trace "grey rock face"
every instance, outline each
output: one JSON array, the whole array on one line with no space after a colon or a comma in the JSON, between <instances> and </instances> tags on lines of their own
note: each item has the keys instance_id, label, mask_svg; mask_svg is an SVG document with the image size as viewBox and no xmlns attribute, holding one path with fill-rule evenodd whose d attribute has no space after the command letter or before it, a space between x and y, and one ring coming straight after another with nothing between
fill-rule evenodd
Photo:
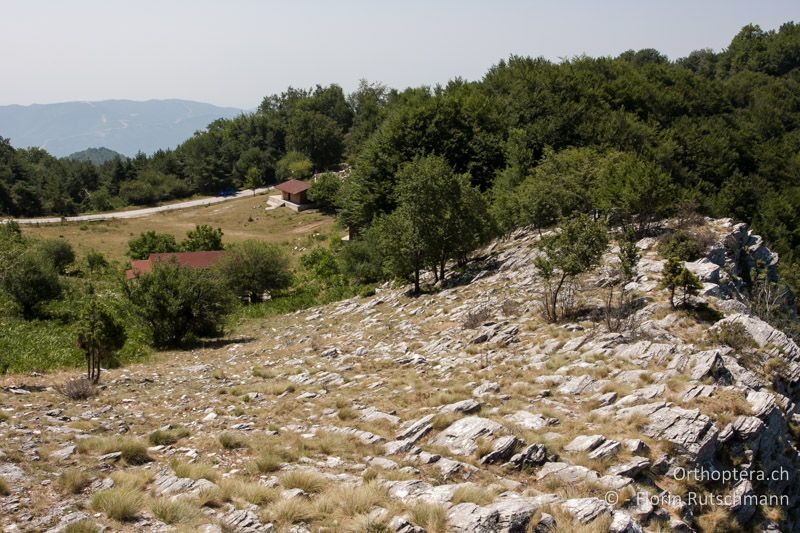
<instances>
[{"instance_id":1,"label":"grey rock face","mask_svg":"<svg viewBox=\"0 0 800 533\"><path fill-rule=\"evenodd\" d=\"M611 506L605 502L597 498L578 498L566 500L561 506L577 520L583 523L591 522L600 516L611 512Z\"/></svg>"},{"instance_id":2,"label":"grey rock face","mask_svg":"<svg viewBox=\"0 0 800 533\"><path fill-rule=\"evenodd\" d=\"M503 436L494 440L492 444L492 450L487 454L480 458L480 464L490 464L503 462L509 459L517 448L525 443L514 436Z\"/></svg>"},{"instance_id":3,"label":"grey rock face","mask_svg":"<svg viewBox=\"0 0 800 533\"><path fill-rule=\"evenodd\" d=\"M203 490L216 488L218 486L210 481L203 479L193 480L189 478L182 478L172 475L161 474L156 477L154 481L154 491L157 496L168 496L180 494L196 495Z\"/></svg>"},{"instance_id":4,"label":"grey rock face","mask_svg":"<svg viewBox=\"0 0 800 533\"><path fill-rule=\"evenodd\" d=\"M225 524L234 531L244 533L272 533L276 530L272 524L262 524L255 513L245 509L232 511L224 516L222 520Z\"/></svg>"},{"instance_id":5,"label":"grey rock face","mask_svg":"<svg viewBox=\"0 0 800 533\"><path fill-rule=\"evenodd\" d=\"M480 411L481 403L473 399L468 399L443 406L440 410L443 413L458 413L471 414Z\"/></svg>"},{"instance_id":6,"label":"grey rock face","mask_svg":"<svg viewBox=\"0 0 800 533\"><path fill-rule=\"evenodd\" d=\"M606 440L604 436L600 435L582 435L575 438L563 448L565 451L574 453L581 452L585 452L593 450L602 444Z\"/></svg>"},{"instance_id":7,"label":"grey rock face","mask_svg":"<svg viewBox=\"0 0 800 533\"><path fill-rule=\"evenodd\" d=\"M522 451L512 456L509 460L506 466L513 468L520 469L529 466L541 464L546 461L547 456L545 447L540 444L531 444Z\"/></svg>"},{"instance_id":8,"label":"grey rock face","mask_svg":"<svg viewBox=\"0 0 800 533\"><path fill-rule=\"evenodd\" d=\"M454 454L465 456L471 455L477 447L476 440L483 437L489 437L493 435L503 427L498 423L488 419L476 416L469 416L456 421L443 431L434 439L433 444L437 446L442 446L449 449Z\"/></svg>"},{"instance_id":9,"label":"grey rock face","mask_svg":"<svg viewBox=\"0 0 800 533\"><path fill-rule=\"evenodd\" d=\"M505 415L505 420L522 428L532 430L541 429L548 426L556 424L558 421L552 418L548 418L541 415L528 412L529 411L520 410L506 416Z\"/></svg>"},{"instance_id":10,"label":"grey rock face","mask_svg":"<svg viewBox=\"0 0 800 533\"><path fill-rule=\"evenodd\" d=\"M447 514L448 527L449 531L460 533L493 533L497 531L500 518L498 510L479 506L473 503L461 503L451 508Z\"/></svg>"},{"instance_id":11,"label":"grey rock face","mask_svg":"<svg viewBox=\"0 0 800 533\"><path fill-rule=\"evenodd\" d=\"M435 415L429 414L411 423L405 427L396 435L396 439L399 440L410 441L411 443L415 443L429 432L432 428L431 422Z\"/></svg>"}]
</instances>

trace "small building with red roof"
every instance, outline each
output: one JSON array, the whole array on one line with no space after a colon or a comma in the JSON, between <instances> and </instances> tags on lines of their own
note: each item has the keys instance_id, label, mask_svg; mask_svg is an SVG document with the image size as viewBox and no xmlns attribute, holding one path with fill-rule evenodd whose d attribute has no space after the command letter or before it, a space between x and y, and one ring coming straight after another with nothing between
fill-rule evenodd
<instances>
[{"instance_id":1,"label":"small building with red roof","mask_svg":"<svg viewBox=\"0 0 800 533\"><path fill-rule=\"evenodd\" d=\"M276 186L277 190L281 191L283 201L299 205L308 204L307 192L310 188L310 183L294 179L290 179Z\"/></svg>"},{"instance_id":2,"label":"small building with red roof","mask_svg":"<svg viewBox=\"0 0 800 533\"><path fill-rule=\"evenodd\" d=\"M152 272L154 264L158 262L175 262L178 266L193 269L210 268L214 266L220 259L224 255L224 251L198 251L196 252L152 253L146 260L135 260L131 262L131 269L126 271L126 279L131 280L137 277L141 274Z\"/></svg>"}]
</instances>

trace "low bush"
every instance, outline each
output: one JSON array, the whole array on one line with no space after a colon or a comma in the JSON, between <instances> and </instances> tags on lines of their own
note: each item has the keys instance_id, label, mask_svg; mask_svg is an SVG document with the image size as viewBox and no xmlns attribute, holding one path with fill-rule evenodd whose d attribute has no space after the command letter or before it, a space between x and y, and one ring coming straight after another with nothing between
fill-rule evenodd
<instances>
[{"instance_id":1,"label":"low bush","mask_svg":"<svg viewBox=\"0 0 800 533\"><path fill-rule=\"evenodd\" d=\"M726 345L738 351L744 350L750 348L754 348L756 344L753 338L744 325L738 322L727 322L711 330L709 334L712 341L716 343Z\"/></svg>"},{"instance_id":2,"label":"low bush","mask_svg":"<svg viewBox=\"0 0 800 533\"><path fill-rule=\"evenodd\" d=\"M56 388L62 395L72 400L84 400L95 395L97 391L95 385L88 379L84 378L81 378L68 381Z\"/></svg>"}]
</instances>

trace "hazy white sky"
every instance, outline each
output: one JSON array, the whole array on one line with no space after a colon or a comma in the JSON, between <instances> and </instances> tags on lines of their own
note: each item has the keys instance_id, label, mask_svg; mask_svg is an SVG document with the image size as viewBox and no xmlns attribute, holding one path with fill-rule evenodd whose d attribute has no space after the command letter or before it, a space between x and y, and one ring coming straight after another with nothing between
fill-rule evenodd
<instances>
[{"instance_id":1,"label":"hazy white sky","mask_svg":"<svg viewBox=\"0 0 800 533\"><path fill-rule=\"evenodd\" d=\"M553 0L549 1L397 0L261 1L251 0L0 0L0 105L42 103L76 100L182 98L244 108L255 108L264 96L292 86L303 87L334 82L351 91L362 77L396 87L444 82L455 76L479 80L488 67L510 54L542 56L555 60L576 55L615 55L627 49L656 48L674 59L700 48L723 49L742 25L752 22L770 30L789 20L800 21L799 0Z\"/></svg>"}]
</instances>

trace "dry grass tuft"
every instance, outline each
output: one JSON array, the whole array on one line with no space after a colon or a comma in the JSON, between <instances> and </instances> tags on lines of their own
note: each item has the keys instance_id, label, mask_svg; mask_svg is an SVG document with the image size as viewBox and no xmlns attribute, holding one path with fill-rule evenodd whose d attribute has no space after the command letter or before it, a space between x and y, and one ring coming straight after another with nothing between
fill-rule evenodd
<instances>
[{"instance_id":1,"label":"dry grass tuft","mask_svg":"<svg viewBox=\"0 0 800 533\"><path fill-rule=\"evenodd\" d=\"M0 496L6 496L10 494L10 488L7 482L4 478L0 477Z\"/></svg>"},{"instance_id":2,"label":"dry grass tuft","mask_svg":"<svg viewBox=\"0 0 800 533\"><path fill-rule=\"evenodd\" d=\"M116 486L139 490L143 490L154 477L154 473L150 471L142 469L132 469L128 470L121 470L113 472L110 476L115 483Z\"/></svg>"},{"instance_id":3,"label":"dry grass tuft","mask_svg":"<svg viewBox=\"0 0 800 533\"><path fill-rule=\"evenodd\" d=\"M469 502L482 506L490 504L495 499L495 494L491 491L478 485L466 485L459 487L454 491L451 502L454 506L460 503Z\"/></svg>"},{"instance_id":4,"label":"dry grass tuft","mask_svg":"<svg viewBox=\"0 0 800 533\"><path fill-rule=\"evenodd\" d=\"M129 521L134 520L143 507L145 499L142 493L134 489L123 487L119 487L102 491L93 495L91 499L91 506L94 510L105 513L109 517L119 521Z\"/></svg>"},{"instance_id":5,"label":"dry grass tuft","mask_svg":"<svg viewBox=\"0 0 800 533\"><path fill-rule=\"evenodd\" d=\"M63 533L99 533L101 529L96 523L88 519L84 519L70 524L63 529Z\"/></svg>"},{"instance_id":6,"label":"dry grass tuft","mask_svg":"<svg viewBox=\"0 0 800 533\"><path fill-rule=\"evenodd\" d=\"M282 500L271 506L264 517L267 521L271 521L276 523L280 526L286 526L292 524L303 522L309 522L313 520L317 517L315 505L311 502L302 498L293 498L286 500Z\"/></svg>"},{"instance_id":7,"label":"dry grass tuft","mask_svg":"<svg viewBox=\"0 0 800 533\"><path fill-rule=\"evenodd\" d=\"M416 503L410 510L410 518L413 523L426 529L427 533L445 533L447 527L446 516L447 511L445 507L439 504L425 503Z\"/></svg>"},{"instance_id":8,"label":"dry grass tuft","mask_svg":"<svg viewBox=\"0 0 800 533\"><path fill-rule=\"evenodd\" d=\"M727 510L721 507L715 507L696 518L696 522L701 532L706 533L712 533L727 531L735 531L742 530L733 517L731 517Z\"/></svg>"},{"instance_id":9,"label":"dry grass tuft","mask_svg":"<svg viewBox=\"0 0 800 533\"><path fill-rule=\"evenodd\" d=\"M170 465L177 477L182 477L196 480L199 479L205 479L216 483L219 480L220 476L219 472L210 464L206 463L189 463L174 461Z\"/></svg>"},{"instance_id":10,"label":"dry grass tuft","mask_svg":"<svg viewBox=\"0 0 800 533\"><path fill-rule=\"evenodd\" d=\"M247 448L248 444L245 438L241 435L234 433L228 432L224 432L218 436L218 440L221 446L225 449L229 450Z\"/></svg>"},{"instance_id":11,"label":"dry grass tuft","mask_svg":"<svg viewBox=\"0 0 800 533\"><path fill-rule=\"evenodd\" d=\"M374 481L355 486L336 486L327 491L316 500L316 509L319 514L326 517L336 516L343 519L367 513L375 507L384 504L389 498L387 490L378 482Z\"/></svg>"},{"instance_id":12,"label":"dry grass tuft","mask_svg":"<svg viewBox=\"0 0 800 533\"><path fill-rule=\"evenodd\" d=\"M251 373L252 371L252 376L265 379L271 379L275 377L275 372L271 369L264 367L253 367Z\"/></svg>"},{"instance_id":13,"label":"dry grass tuft","mask_svg":"<svg viewBox=\"0 0 800 533\"><path fill-rule=\"evenodd\" d=\"M128 464L135 465L143 464L152 461L147 451L147 446L137 439L124 437L95 437L78 441L77 450L81 453L85 453L94 452L100 454L106 454L114 452L120 452L122 457Z\"/></svg>"},{"instance_id":14,"label":"dry grass tuft","mask_svg":"<svg viewBox=\"0 0 800 533\"><path fill-rule=\"evenodd\" d=\"M170 445L175 443L181 439L190 436L190 431L185 428L173 428L175 429L161 430L157 430L149 434L148 439L151 444L156 445Z\"/></svg>"},{"instance_id":15,"label":"dry grass tuft","mask_svg":"<svg viewBox=\"0 0 800 533\"><path fill-rule=\"evenodd\" d=\"M228 501L237 498L258 506L272 503L280 499L280 490L276 488L267 486L259 483L248 482L238 479L225 479L220 482L220 493L218 496L221 500Z\"/></svg>"},{"instance_id":16,"label":"dry grass tuft","mask_svg":"<svg viewBox=\"0 0 800 533\"><path fill-rule=\"evenodd\" d=\"M166 524L170 525L194 522L200 515L200 511L195 507L186 501L181 499L173 500L169 498L159 498L152 501L150 505L150 509L154 516Z\"/></svg>"},{"instance_id":17,"label":"dry grass tuft","mask_svg":"<svg viewBox=\"0 0 800 533\"><path fill-rule=\"evenodd\" d=\"M308 493L321 493L329 484L327 479L315 472L310 470L294 470L283 474L280 478L280 482L283 487L287 489L296 488L300 489Z\"/></svg>"},{"instance_id":18,"label":"dry grass tuft","mask_svg":"<svg viewBox=\"0 0 800 533\"><path fill-rule=\"evenodd\" d=\"M68 468L61 473L58 479L58 483L62 491L66 494L79 494L88 485L92 478L87 474L85 470L78 468Z\"/></svg>"},{"instance_id":19,"label":"dry grass tuft","mask_svg":"<svg viewBox=\"0 0 800 533\"><path fill-rule=\"evenodd\" d=\"M358 417L358 412L349 406L338 408L337 415L338 418L343 421L352 420Z\"/></svg>"},{"instance_id":20,"label":"dry grass tuft","mask_svg":"<svg viewBox=\"0 0 800 533\"><path fill-rule=\"evenodd\" d=\"M281 456L273 450L269 449L265 449L260 452L258 456L254 461L253 466L256 471L261 474L265 474L274 472L280 469L283 461Z\"/></svg>"}]
</instances>

